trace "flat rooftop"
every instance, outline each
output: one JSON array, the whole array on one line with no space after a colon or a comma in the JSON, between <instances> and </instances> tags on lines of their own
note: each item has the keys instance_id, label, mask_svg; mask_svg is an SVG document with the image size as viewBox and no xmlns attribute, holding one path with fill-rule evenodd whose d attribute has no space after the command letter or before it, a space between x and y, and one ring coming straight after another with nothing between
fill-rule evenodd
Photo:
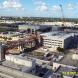
<instances>
[{"instance_id":1,"label":"flat rooftop","mask_svg":"<svg viewBox=\"0 0 78 78\"><path fill-rule=\"evenodd\" d=\"M72 33L65 32L59 31L53 31L55 32L44 33L40 35L47 37L51 39L55 39L53 40L58 39L60 39L58 40L63 39L64 39L68 38L72 36Z\"/></svg>"},{"instance_id":2,"label":"flat rooftop","mask_svg":"<svg viewBox=\"0 0 78 78\"><path fill-rule=\"evenodd\" d=\"M9 32L7 33L0 33L0 36L11 37L18 36L22 34L19 32Z\"/></svg>"},{"instance_id":3,"label":"flat rooftop","mask_svg":"<svg viewBox=\"0 0 78 78\"><path fill-rule=\"evenodd\" d=\"M9 55L11 54L5 56L7 56L17 58L23 60L31 61L32 62L34 58L26 56L22 56L21 54L19 55Z\"/></svg>"}]
</instances>

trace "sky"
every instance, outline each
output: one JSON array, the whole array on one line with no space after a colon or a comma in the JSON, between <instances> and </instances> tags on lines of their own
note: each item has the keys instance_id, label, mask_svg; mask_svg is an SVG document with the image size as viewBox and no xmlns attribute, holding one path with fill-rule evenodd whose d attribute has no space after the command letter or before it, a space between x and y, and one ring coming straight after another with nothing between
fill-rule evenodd
<instances>
[{"instance_id":1,"label":"sky","mask_svg":"<svg viewBox=\"0 0 78 78\"><path fill-rule=\"evenodd\" d=\"M32 17L30 16L35 17L62 17L62 13L61 10L60 5L62 5L64 17L67 18L78 18L78 0L0 0L0 16L25 16Z\"/></svg>"}]
</instances>

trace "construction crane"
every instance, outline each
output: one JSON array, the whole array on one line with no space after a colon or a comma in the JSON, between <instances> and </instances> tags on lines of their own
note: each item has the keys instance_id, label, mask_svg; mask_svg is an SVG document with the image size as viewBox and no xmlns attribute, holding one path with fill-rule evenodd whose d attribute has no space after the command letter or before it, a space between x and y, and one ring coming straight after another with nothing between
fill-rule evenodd
<instances>
[{"instance_id":1,"label":"construction crane","mask_svg":"<svg viewBox=\"0 0 78 78\"><path fill-rule=\"evenodd\" d=\"M62 5L61 4L59 5L61 10L62 16L62 26L64 27L65 26L64 17L64 13Z\"/></svg>"}]
</instances>

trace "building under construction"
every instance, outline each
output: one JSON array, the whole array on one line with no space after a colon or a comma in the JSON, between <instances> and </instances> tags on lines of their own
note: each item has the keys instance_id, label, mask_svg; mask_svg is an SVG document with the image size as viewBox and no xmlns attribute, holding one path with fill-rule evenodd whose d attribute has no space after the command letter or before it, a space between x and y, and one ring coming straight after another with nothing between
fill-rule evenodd
<instances>
[{"instance_id":1,"label":"building under construction","mask_svg":"<svg viewBox=\"0 0 78 78\"><path fill-rule=\"evenodd\" d=\"M25 35L23 39L20 39L16 41L7 41L6 45L7 49L6 47L6 53L17 54L18 54L24 50L24 49L29 48L29 49L39 47L42 43L42 39L41 41L42 37L40 35L34 34L26 34L26 37Z\"/></svg>"}]
</instances>

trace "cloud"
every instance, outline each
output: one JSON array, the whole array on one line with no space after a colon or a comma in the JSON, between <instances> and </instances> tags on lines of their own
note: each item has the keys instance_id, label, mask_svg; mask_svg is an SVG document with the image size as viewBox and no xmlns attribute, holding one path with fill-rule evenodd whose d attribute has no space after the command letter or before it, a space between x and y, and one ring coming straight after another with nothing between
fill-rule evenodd
<instances>
[{"instance_id":1,"label":"cloud","mask_svg":"<svg viewBox=\"0 0 78 78\"><path fill-rule=\"evenodd\" d=\"M78 2L77 2L75 7L77 8L78 11Z\"/></svg>"},{"instance_id":2,"label":"cloud","mask_svg":"<svg viewBox=\"0 0 78 78\"><path fill-rule=\"evenodd\" d=\"M21 9L19 10L23 9L23 7L19 0L6 0L1 4L1 8L6 9L14 9L18 10Z\"/></svg>"},{"instance_id":3,"label":"cloud","mask_svg":"<svg viewBox=\"0 0 78 78\"><path fill-rule=\"evenodd\" d=\"M67 6L67 9L72 10L74 8L72 4L70 2Z\"/></svg>"},{"instance_id":4,"label":"cloud","mask_svg":"<svg viewBox=\"0 0 78 78\"><path fill-rule=\"evenodd\" d=\"M37 10L41 12L48 11L48 6L47 8L46 4L42 4L38 6L37 5L36 10Z\"/></svg>"},{"instance_id":5,"label":"cloud","mask_svg":"<svg viewBox=\"0 0 78 78\"><path fill-rule=\"evenodd\" d=\"M36 10L42 12L48 11L48 7L46 3L41 0L33 0L35 5L36 5Z\"/></svg>"},{"instance_id":6,"label":"cloud","mask_svg":"<svg viewBox=\"0 0 78 78\"><path fill-rule=\"evenodd\" d=\"M0 10L2 7L0 3L0 5Z\"/></svg>"},{"instance_id":7,"label":"cloud","mask_svg":"<svg viewBox=\"0 0 78 78\"><path fill-rule=\"evenodd\" d=\"M56 5L53 5L52 8L53 11L59 11L61 9L60 6Z\"/></svg>"}]
</instances>

